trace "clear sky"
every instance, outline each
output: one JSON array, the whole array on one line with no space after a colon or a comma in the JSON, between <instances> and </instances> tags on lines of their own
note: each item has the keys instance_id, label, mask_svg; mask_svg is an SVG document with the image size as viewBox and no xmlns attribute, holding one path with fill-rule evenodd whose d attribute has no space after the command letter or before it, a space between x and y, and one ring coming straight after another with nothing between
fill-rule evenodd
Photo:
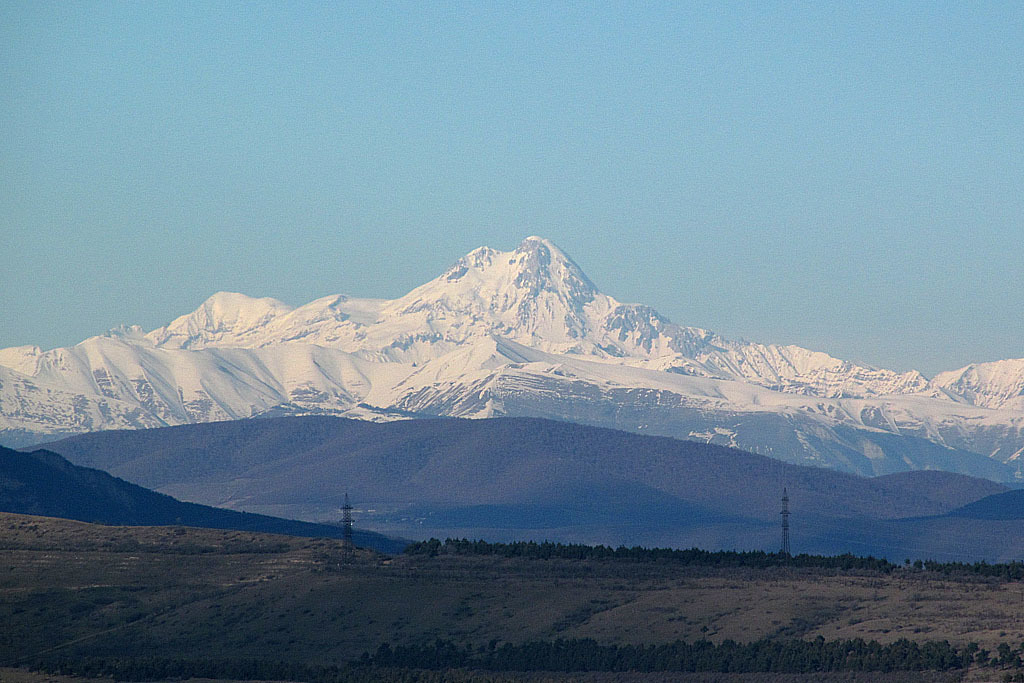
<instances>
[{"instance_id":1,"label":"clear sky","mask_svg":"<svg viewBox=\"0 0 1024 683\"><path fill-rule=\"evenodd\" d=\"M978 361L1024 356L1024 2L709 3L47 2L0 2L0 345L68 346L123 322L153 328L192 310L218 289L301 303L332 293L394 298L441 273L453 260L479 245L511 250L527 234L547 236L571 255L603 291L621 300L648 303L676 322L756 341L797 344L863 363L932 373Z\"/></svg>"}]
</instances>

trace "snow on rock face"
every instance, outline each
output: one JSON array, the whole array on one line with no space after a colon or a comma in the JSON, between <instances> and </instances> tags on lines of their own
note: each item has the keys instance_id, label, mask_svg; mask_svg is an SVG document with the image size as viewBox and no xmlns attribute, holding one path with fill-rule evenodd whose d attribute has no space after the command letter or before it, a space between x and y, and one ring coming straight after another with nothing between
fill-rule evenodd
<instances>
[{"instance_id":1,"label":"snow on rock face","mask_svg":"<svg viewBox=\"0 0 1024 683\"><path fill-rule=\"evenodd\" d=\"M40 347L33 345L26 345L24 346L12 347L4 349L0 349L0 366L14 370L22 374L29 375L35 374L39 357L43 352Z\"/></svg>"},{"instance_id":2,"label":"snow on rock face","mask_svg":"<svg viewBox=\"0 0 1024 683\"><path fill-rule=\"evenodd\" d=\"M22 432L43 435L66 435L101 429L122 428L146 428L162 426L166 423L138 408L137 402L116 400L95 392L80 393L58 383L50 383L0 366L0 432Z\"/></svg>"},{"instance_id":3,"label":"snow on rock face","mask_svg":"<svg viewBox=\"0 0 1024 683\"><path fill-rule=\"evenodd\" d=\"M933 386L943 389L954 395L961 397L971 404L994 409L1000 408L1024 411L1024 359L1010 359L970 365L958 370L940 373L932 381Z\"/></svg>"},{"instance_id":4,"label":"snow on rock face","mask_svg":"<svg viewBox=\"0 0 1024 683\"><path fill-rule=\"evenodd\" d=\"M207 299L196 311L176 319L166 326L153 331L147 336L155 345L170 348L195 349L218 345L235 346L245 346L247 339L254 337L274 319L292 310L290 306L272 298L252 298L240 293L219 292Z\"/></svg>"},{"instance_id":5,"label":"snow on rock face","mask_svg":"<svg viewBox=\"0 0 1024 683\"><path fill-rule=\"evenodd\" d=\"M536 343L571 347L588 334L590 322L585 307L595 299L596 290L576 264L546 239L532 237L526 239L512 252L501 252L485 247L474 251L459 260L440 277L387 304L382 313L382 320L387 327L400 328L403 322L409 323L408 335L419 335L429 343L428 331L437 334L441 341L458 344L495 333L519 340L531 340Z\"/></svg>"},{"instance_id":6,"label":"snow on rock face","mask_svg":"<svg viewBox=\"0 0 1024 683\"><path fill-rule=\"evenodd\" d=\"M394 300L360 299L334 294L295 308L276 300L223 292L214 295L193 312L147 334L137 327L123 327L70 348L45 351L32 346L0 350L0 407L0 430L80 431L118 427L139 427L254 416L270 412L315 412L379 418L391 409L477 417L504 414L513 405L530 413L572 418L574 400L593 403L593 417L630 414L672 406L692 411L736 415L766 412L896 434L908 434L1005 459L1024 453L1024 360L980 364L941 375L931 382L916 372L901 373L858 365L803 348L729 340L704 329L677 325L646 305L622 303L599 291L573 260L548 240L531 236L507 253L483 246L462 257L437 278Z\"/></svg>"},{"instance_id":7,"label":"snow on rock face","mask_svg":"<svg viewBox=\"0 0 1024 683\"><path fill-rule=\"evenodd\" d=\"M749 381L784 392L830 397L880 395L926 391L927 383L922 376L861 367L807 349L729 341L700 328L677 326L649 306L622 303L600 292L571 258L548 240L529 236L509 253L482 246L459 259L439 277L392 301L354 299L341 295L325 297L295 309L273 299L255 299L239 294L219 293L195 311L146 336L156 347L190 349L231 347L260 348L283 343L306 343L332 347L374 362L425 363L463 347L480 343L494 335L547 352L568 354L696 376Z\"/></svg>"},{"instance_id":8,"label":"snow on rock face","mask_svg":"<svg viewBox=\"0 0 1024 683\"><path fill-rule=\"evenodd\" d=\"M345 348L352 346L361 328L374 322L384 301L373 299L361 299L338 295L327 296L294 309L286 304L271 298L254 299L241 294L219 293L207 301L199 309L145 335L156 347L167 348L199 349L218 347L259 348L282 343L298 342Z\"/></svg>"},{"instance_id":9,"label":"snow on rock face","mask_svg":"<svg viewBox=\"0 0 1024 683\"><path fill-rule=\"evenodd\" d=\"M150 427L252 417L272 410L341 414L351 411L372 392L376 381L388 388L409 371L403 367L385 367L356 359L344 352L313 345L295 344L256 349L210 348L197 350L156 348L105 336L91 338L74 347L43 352L32 377L1 368L0 382L0 428L21 428L20 423L36 419L46 431ZM54 417L42 419L48 395Z\"/></svg>"},{"instance_id":10,"label":"snow on rock face","mask_svg":"<svg viewBox=\"0 0 1024 683\"><path fill-rule=\"evenodd\" d=\"M665 333L669 331L676 332L670 322L648 306L636 304L621 304L614 307L603 322L603 328L611 338L623 345L623 352L630 347L642 349L649 354L656 350L659 341L666 340L666 346L676 350L673 338ZM663 353L670 348L662 348Z\"/></svg>"},{"instance_id":11,"label":"snow on rock face","mask_svg":"<svg viewBox=\"0 0 1024 683\"><path fill-rule=\"evenodd\" d=\"M833 398L875 396L928 392L929 382L918 372L897 373L893 371L861 366L800 347L731 342L722 340L722 348L696 355L698 360L722 373L757 383L780 391Z\"/></svg>"},{"instance_id":12,"label":"snow on rock face","mask_svg":"<svg viewBox=\"0 0 1024 683\"><path fill-rule=\"evenodd\" d=\"M1002 404L1007 398L991 398L977 381L933 387L918 373L902 373L860 366L795 346L778 346L729 341L703 329L677 326L649 306L621 303L599 291L575 262L550 241L536 236L526 238L510 253L482 246L459 259L442 275L394 301L328 296L295 309L277 300L223 292L214 295L194 311L143 337L138 329L117 331L116 336L127 342L167 349L262 348L288 343L314 344L340 350L374 362L425 363L464 347L484 343L493 335L549 353L558 353L700 377L744 380L782 392L834 398L926 393L940 399L961 391L971 393L970 402L980 405ZM0 364L34 375L42 353L29 347L0 351Z\"/></svg>"}]
</instances>

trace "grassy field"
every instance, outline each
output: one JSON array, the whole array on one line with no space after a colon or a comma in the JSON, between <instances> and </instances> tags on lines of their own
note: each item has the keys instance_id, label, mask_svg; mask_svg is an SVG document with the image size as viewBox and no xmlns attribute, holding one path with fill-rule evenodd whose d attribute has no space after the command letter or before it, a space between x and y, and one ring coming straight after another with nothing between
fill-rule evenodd
<instances>
[{"instance_id":1,"label":"grassy field","mask_svg":"<svg viewBox=\"0 0 1024 683\"><path fill-rule=\"evenodd\" d=\"M13 666L44 658L96 656L152 656L266 658L335 665L375 649L380 643L419 644L441 638L479 646L561 638L593 638L603 643L656 643L707 638L713 641L792 637L941 640L961 646L973 641L992 651L1003 641L1017 648L1024 639L1024 584L985 579L942 577L912 570L886 574L785 569L708 569L616 561L538 560L448 556L386 556L362 550L350 551L337 541L167 527L145 528L109 527L0 513L0 661Z\"/></svg>"}]
</instances>

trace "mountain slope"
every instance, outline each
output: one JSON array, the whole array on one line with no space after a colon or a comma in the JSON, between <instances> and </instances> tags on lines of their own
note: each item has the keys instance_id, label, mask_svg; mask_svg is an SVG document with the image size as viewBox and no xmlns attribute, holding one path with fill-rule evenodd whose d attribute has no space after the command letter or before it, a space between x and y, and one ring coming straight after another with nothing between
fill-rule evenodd
<instances>
[{"instance_id":1,"label":"mountain slope","mask_svg":"<svg viewBox=\"0 0 1024 683\"><path fill-rule=\"evenodd\" d=\"M599 291L574 261L551 242L539 237L528 237L511 253L482 247L461 258L439 277L392 301L328 297L294 310L271 299L254 299L231 293L217 293L195 311L145 336L157 346L194 349L216 347L258 348L283 342L300 341L338 348L371 360L420 363L494 335L545 352L652 366L656 369L722 379L744 379L775 389L826 397L878 395L927 391L927 381L916 372L900 373L859 366L798 347L732 342L702 329L675 325L648 306L621 303Z\"/></svg>"},{"instance_id":2,"label":"mountain slope","mask_svg":"<svg viewBox=\"0 0 1024 683\"><path fill-rule=\"evenodd\" d=\"M864 367L804 348L728 340L704 329L676 325L646 305L622 303L600 292L574 261L549 241L532 236L507 253L484 247L465 255L439 277L394 300L357 299L335 294L296 308L275 300L221 292L194 311L150 332L128 326L65 349L46 351L30 346L0 350L0 443L25 445L68 434L101 429L137 428L285 414L331 414L378 421L425 415L479 417L527 415L563 419L737 446L782 459L866 474L940 468L1002 480L1024 476L1019 459L1024 451L1024 360L977 365L928 380L918 373Z\"/></svg>"},{"instance_id":3,"label":"mountain slope","mask_svg":"<svg viewBox=\"0 0 1024 683\"><path fill-rule=\"evenodd\" d=\"M941 388L951 395L975 405L996 409L1024 411L1024 359L1010 359L999 361L970 365L959 370L941 373L934 378L933 385Z\"/></svg>"},{"instance_id":4,"label":"mountain slope","mask_svg":"<svg viewBox=\"0 0 1024 683\"><path fill-rule=\"evenodd\" d=\"M56 453L43 450L23 453L0 447L0 511L77 520L123 526L152 526L175 525L221 529L230 529L301 536L342 538L342 529L337 526L296 521L182 502L119 479L99 470L75 466ZM399 552L404 544L381 535L361 530L353 530L356 545L392 552Z\"/></svg>"},{"instance_id":5,"label":"mountain slope","mask_svg":"<svg viewBox=\"0 0 1024 683\"><path fill-rule=\"evenodd\" d=\"M817 468L787 464L764 456L713 445L534 418L504 418L477 420L435 419L380 423L329 417L305 417L223 422L149 430L90 433L47 445L77 464L99 467L159 490L226 483L233 491L233 505L300 504L319 495L336 496L342 482L348 482L353 494L369 504L402 505L417 502L470 504L519 502L531 498L538 502L560 502L567 490L601 482L610 489L617 483L632 482L720 512L775 520L781 488L790 487L796 511L855 517L892 518L940 514L1006 488L986 480L937 471L915 472L868 478Z\"/></svg>"},{"instance_id":6,"label":"mountain slope","mask_svg":"<svg viewBox=\"0 0 1024 683\"><path fill-rule=\"evenodd\" d=\"M780 500L784 487L790 493L794 539L804 551L878 553L902 560L908 548L918 548L910 557L1000 557L1022 541L1021 529L1002 531L1001 541L974 529L978 542L942 538L943 522L904 522L905 518L936 517L1006 489L992 482L939 471L913 472L866 478L814 467L799 466L725 447L531 418L417 420L383 423L314 416L201 424L157 429L84 434L48 446L76 463L108 469L119 476L188 500L311 520L335 516L340 491L349 491L360 506L358 522L383 533L418 538L433 536L554 539L600 543L773 549L778 542ZM916 545L912 527L929 536L928 545Z\"/></svg>"},{"instance_id":7,"label":"mountain slope","mask_svg":"<svg viewBox=\"0 0 1024 683\"><path fill-rule=\"evenodd\" d=\"M1009 520L1024 520L1024 490L1019 489L991 495L968 504L949 513L949 516L972 519Z\"/></svg>"}]
</instances>

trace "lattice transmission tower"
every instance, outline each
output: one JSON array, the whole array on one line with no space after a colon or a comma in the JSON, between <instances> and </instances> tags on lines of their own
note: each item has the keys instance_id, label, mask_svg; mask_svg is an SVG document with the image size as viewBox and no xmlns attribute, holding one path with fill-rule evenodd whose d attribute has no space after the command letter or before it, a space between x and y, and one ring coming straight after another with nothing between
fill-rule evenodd
<instances>
[{"instance_id":1,"label":"lattice transmission tower","mask_svg":"<svg viewBox=\"0 0 1024 683\"><path fill-rule=\"evenodd\" d=\"M346 491L342 511L343 540L347 548L353 547L353 525L352 512L353 508L350 504L348 493Z\"/></svg>"},{"instance_id":2,"label":"lattice transmission tower","mask_svg":"<svg viewBox=\"0 0 1024 683\"><path fill-rule=\"evenodd\" d=\"M784 494L782 498L782 544L780 553L785 556L790 556L790 546L789 517L790 513L789 508L789 502L788 491L784 487Z\"/></svg>"}]
</instances>

